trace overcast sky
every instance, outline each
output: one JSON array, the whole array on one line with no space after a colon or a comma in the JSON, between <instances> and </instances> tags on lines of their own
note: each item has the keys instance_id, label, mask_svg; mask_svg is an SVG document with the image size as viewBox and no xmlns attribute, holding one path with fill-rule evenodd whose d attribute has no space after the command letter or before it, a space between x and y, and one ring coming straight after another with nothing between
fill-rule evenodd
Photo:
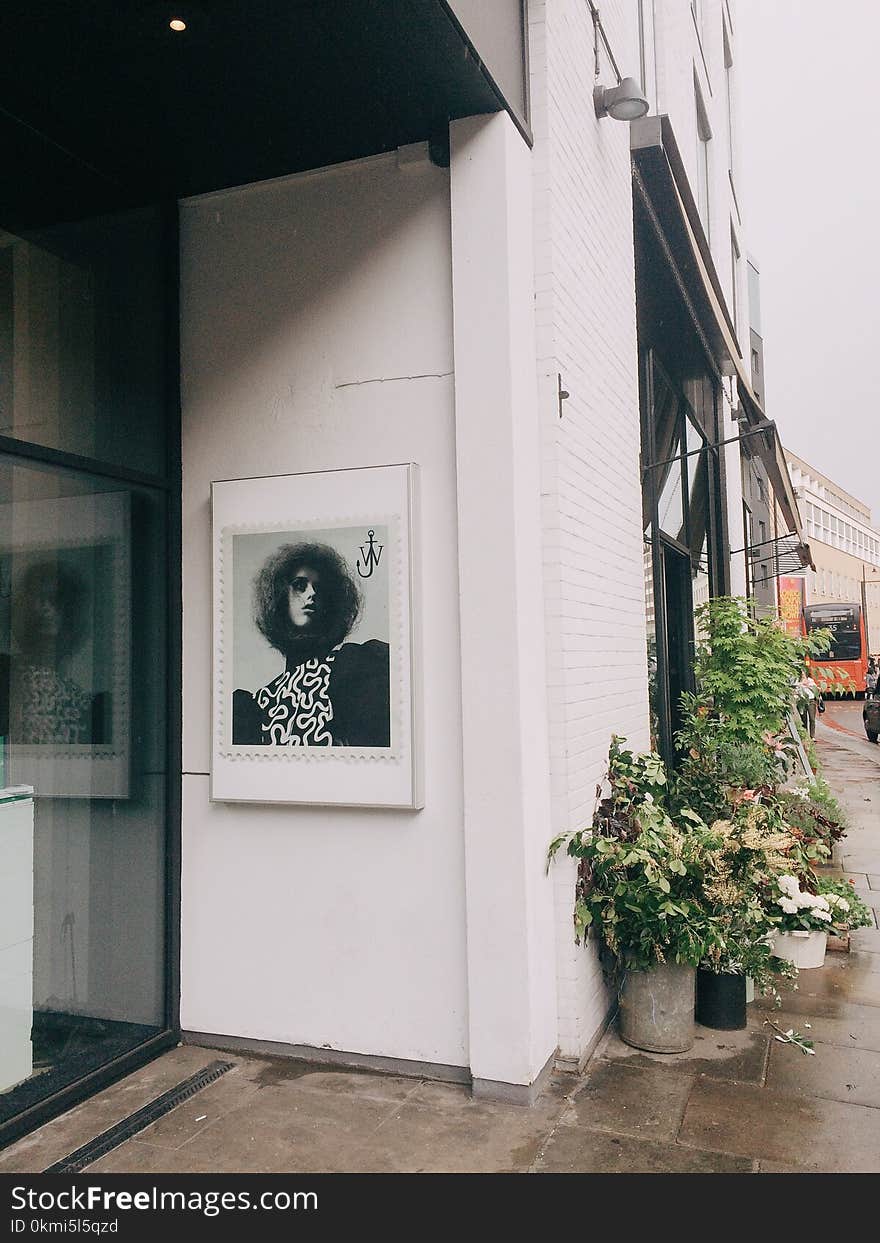
<instances>
[{"instance_id":1,"label":"overcast sky","mask_svg":"<svg viewBox=\"0 0 880 1243\"><path fill-rule=\"evenodd\" d=\"M880 195L880 95L876 62L880 52L880 0L736 0L737 42L737 96L741 127L740 176L746 243L761 272L762 325L765 349L767 416L776 421L784 444L872 507L872 523L880 528L880 404L876 393L880 366Z\"/></svg>"}]
</instances>

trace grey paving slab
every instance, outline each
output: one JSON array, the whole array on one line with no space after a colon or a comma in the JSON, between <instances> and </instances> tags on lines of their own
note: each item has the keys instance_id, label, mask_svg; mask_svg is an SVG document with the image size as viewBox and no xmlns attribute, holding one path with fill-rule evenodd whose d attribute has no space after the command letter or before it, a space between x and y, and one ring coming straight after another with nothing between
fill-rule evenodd
<instances>
[{"instance_id":1,"label":"grey paving slab","mask_svg":"<svg viewBox=\"0 0 880 1243\"><path fill-rule=\"evenodd\" d=\"M194 1047L182 1046L167 1052L156 1060L14 1143L0 1152L0 1173L40 1172L218 1058L215 1052Z\"/></svg>"},{"instance_id":2,"label":"grey paving slab","mask_svg":"<svg viewBox=\"0 0 880 1243\"><path fill-rule=\"evenodd\" d=\"M870 890L869 877L868 873L848 871L841 868L832 867L819 869L818 874L823 877L831 879L842 879L853 883L854 887L861 889Z\"/></svg>"},{"instance_id":3,"label":"grey paving slab","mask_svg":"<svg viewBox=\"0 0 880 1243\"><path fill-rule=\"evenodd\" d=\"M798 994L802 999L839 1000L844 1003L880 1007L880 960L874 955L863 955L857 959L851 954L838 957L826 957L826 966L821 969L812 969L798 972Z\"/></svg>"},{"instance_id":4,"label":"grey paving slab","mask_svg":"<svg viewBox=\"0 0 880 1243\"><path fill-rule=\"evenodd\" d=\"M880 849L871 849L863 848L856 850L847 850L845 841L841 853L841 862L843 870L850 873L876 874L880 869Z\"/></svg>"},{"instance_id":5,"label":"grey paving slab","mask_svg":"<svg viewBox=\"0 0 880 1243\"><path fill-rule=\"evenodd\" d=\"M369 1137L369 1160L371 1169L401 1172L526 1172L538 1156L566 1106L565 1095L546 1094L531 1109L471 1099L466 1090L452 1085L423 1083L418 1090Z\"/></svg>"},{"instance_id":6,"label":"grey paving slab","mask_svg":"<svg viewBox=\"0 0 880 1243\"><path fill-rule=\"evenodd\" d=\"M755 1003L749 1018L750 1027L768 1032L765 1020L771 1020L785 1029L792 1027L806 1036L847 1047L850 1039L859 1047L880 1050L880 1018L875 1007L857 1005L834 998L803 997L796 994L787 998L780 1011ZM836 1033L831 1039L829 1032Z\"/></svg>"},{"instance_id":7,"label":"grey paving slab","mask_svg":"<svg viewBox=\"0 0 880 1243\"><path fill-rule=\"evenodd\" d=\"M767 1052L767 1036L761 1030L717 1031L696 1024L694 1048L686 1052L677 1054L662 1054L639 1050L623 1042L615 1030L610 1030L596 1052L596 1057L625 1062L635 1066L662 1066L667 1072L676 1071L694 1076L702 1073L712 1077L758 1083L762 1082Z\"/></svg>"},{"instance_id":8,"label":"grey paving slab","mask_svg":"<svg viewBox=\"0 0 880 1243\"><path fill-rule=\"evenodd\" d=\"M758 1168L756 1172L770 1174L798 1174L805 1177L812 1178L812 1172L803 1168L794 1167L777 1162L761 1160L757 1164Z\"/></svg>"},{"instance_id":9,"label":"grey paving slab","mask_svg":"<svg viewBox=\"0 0 880 1243\"><path fill-rule=\"evenodd\" d=\"M553 1134L533 1167L535 1173L688 1173L755 1173L756 1163L748 1158L684 1147L674 1143L620 1136L605 1131L593 1131L584 1127L560 1126Z\"/></svg>"},{"instance_id":10,"label":"grey paving slab","mask_svg":"<svg viewBox=\"0 0 880 1243\"><path fill-rule=\"evenodd\" d=\"M232 1110L240 1107L260 1090L253 1082L240 1062L219 1079L157 1120L133 1138L134 1143L146 1143L154 1147L178 1148Z\"/></svg>"},{"instance_id":11,"label":"grey paving slab","mask_svg":"<svg viewBox=\"0 0 880 1243\"><path fill-rule=\"evenodd\" d=\"M880 932L876 929L857 929L850 934L852 948L860 952L880 954Z\"/></svg>"},{"instance_id":12,"label":"grey paving slab","mask_svg":"<svg viewBox=\"0 0 880 1243\"><path fill-rule=\"evenodd\" d=\"M878 1172L880 1168L880 1111L866 1106L791 1094L740 1084L730 1084L704 1078L697 1082L690 1096L678 1139L681 1144L774 1162L818 1172Z\"/></svg>"},{"instance_id":13,"label":"grey paving slab","mask_svg":"<svg viewBox=\"0 0 880 1243\"><path fill-rule=\"evenodd\" d=\"M868 874L867 879L869 887L874 890L880 890L880 874Z\"/></svg>"},{"instance_id":14,"label":"grey paving slab","mask_svg":"<svg viewBox=\"0 0 880 1243\"><path fill-rule=\"evenodd\" d=\"M361 1099L349 1100L337 1094L302 1090L297 1084L277 1084L270 1092L257 1093L196 1134L175 1151L190 1170L217 1169L251 1172L309 1172L354 1171L362 1169L370 1136L396 1106L392 1102Z\"/></svg>"},{"instance_id":15,"label":"grey paving slab","mask_svg":"<svg viewBox=\"0 0 880 1243\"><path fill-rule=\"evenodd\" d=\"M624 1061L603 1060L593 1062L587 1069L586 1082L573 1096L563 1118L567 1123L636 1137L672 1141L676 1135L695 1076L684 1073L671 1073L666 1067L655 1065L636 1066Z\"/></svg>"},{"instance_id":16,"label":"grey paving slab","mask_svg":"<svg viewBox=\"0 0 880 1243\"><path fill-rule=\"evenodd\" d=\"M89 1167L88 1173L138 1173L147 1174L170 1173L296 1173L365 1172L362 1163L366 1155L362 1141L355 1143L343 1135L334 1142L316 1139L307 1133L287 1133L275 1127L259 1125L244 1128L219 1124L193 1142L176 1149L161 1148L144 1143L123 1145Z\"/></svg>"},{"instance_id":17,"label":"grey paving slab","mask_svg":"<svg viewBox=\"0 0 880 1243\"><path fill-rule=\"evenodd\" d=\"M774 1044L780 1044L774 1038L777 1033L765 1025L765 1019L771 1019L784 1031L792 1029L808 1039L836 1046L842 1049L853 1049L880 1052L880 1025L871 1008L845 1007L846 1013L844 1017L827 1017L810 1013L798 1013L788 1009L782 1011L768 1012L756 1011L750 1022L768 1034Z\"/></svg>"},{"instance_id":18,"label":"grey paving slab","mask_svg":"<svg viewBox=\"0 0 880 1243\"><path fill-rule=\"evenodd\" d=\"M880 1052L842 1047L818 1041L814 1043L815 1056L806 1056L790 1047L774 1041L771 1045L766 1082L767 1089L817 1097L880 1108ZM814 1037L812 1030L805 1034Z\"/></svg>"}]
</instances>

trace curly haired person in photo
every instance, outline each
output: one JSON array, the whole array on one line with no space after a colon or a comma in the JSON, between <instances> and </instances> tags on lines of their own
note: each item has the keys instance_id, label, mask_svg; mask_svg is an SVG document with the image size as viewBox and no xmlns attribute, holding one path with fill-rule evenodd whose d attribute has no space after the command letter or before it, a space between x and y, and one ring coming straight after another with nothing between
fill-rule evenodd
<instances>
[{"instance_id":1,"label":"curly haired person in photo","mask_svg":"<svg viewBox=\"0 0 880 1243\"><path fill-rule=\"evenodd\" d=\"M284 658L284 670L254 692L240 688L233 691L232 738L233 745L321 747L390 747L389 644L373 638L362 643L345 642L363 612L363 597L345 559L328 544L304 542L280 545L264 562L253 583L253 621L268 644Z\"/></svg>"}]
</instances>

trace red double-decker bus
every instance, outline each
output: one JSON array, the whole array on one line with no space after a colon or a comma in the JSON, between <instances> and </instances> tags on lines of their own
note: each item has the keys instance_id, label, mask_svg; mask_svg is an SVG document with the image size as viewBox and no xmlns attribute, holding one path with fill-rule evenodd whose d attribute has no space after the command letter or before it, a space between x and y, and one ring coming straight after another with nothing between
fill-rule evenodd
<instances>
[{"instance_id":1,"label":"red double-decker bus","mask_svg":"<svg viewBox=\"0 0 880 1243\"><path fill-rule=\"evenodd\" d=\"M803 612L806 633L825 627L832 632L831 648L820 656L811 658L813 674L825 694L853 693L865 695L868 659L864 617L861 605L852 603L837 604L817 604L805 606Z\"/></svg>"}]
</instances>

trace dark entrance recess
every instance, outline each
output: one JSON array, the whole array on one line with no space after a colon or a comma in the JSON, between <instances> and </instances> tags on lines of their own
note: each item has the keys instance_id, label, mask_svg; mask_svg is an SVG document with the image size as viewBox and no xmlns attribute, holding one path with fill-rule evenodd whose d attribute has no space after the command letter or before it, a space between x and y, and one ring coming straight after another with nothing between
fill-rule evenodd
<instances>
[{"instance_id":1,"label":"dark entrance recess","mask_svg":"<svg viewBox=\"0 0 880 1243\"><path fill-rule=\"evenodd\" d=\"M94 0L84 5L60 0L7 0L0 14L0 138L4 160L3 226L14 229L104 210L110 198L117 207L175 198L341 162L445 135L449 119L507 109L527 140L528 128L522 0L494 4L491 23L471 0L268 0L251 5L232 0L168 3L163 0ZM171 18L184 18L188 28L177 34L169 28Z\"/></svg>"}]
</instances>

